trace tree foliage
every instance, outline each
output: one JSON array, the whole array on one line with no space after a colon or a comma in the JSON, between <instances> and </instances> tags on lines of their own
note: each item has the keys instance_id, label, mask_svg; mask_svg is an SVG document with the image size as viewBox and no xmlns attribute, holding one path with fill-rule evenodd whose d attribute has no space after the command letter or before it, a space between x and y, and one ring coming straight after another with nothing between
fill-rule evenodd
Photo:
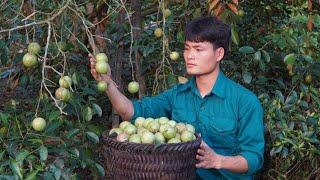
<instances>
[{"instance_id":1,"label":"tree foliage","mask_svg":"<svg viewBox=\"0 0 320 180\"><path fill-rule=\"evenodd\" d=\"M102 144L101 134L112 126L117 125L116 116L106 96L97 91L96 84L89 72L88 53L105 52L108 56L114 78L120 89L130 98L140 98L144 95L154 95L187 78L182 55L184 46L184 27L187 22L199 16L215 15L232 26L232 41L229 48L229 52L220 66L230 78L242 84L256 93L264 107L265 135L267 141L264 167L256 178L288 179L295 178L313 178L319 176L320 122L320 91L319 87L320 73L320 6L318 1L313 0L261 1L215 0L204 1L176 0L113 0L77 1L69 0L39 1L4 0L0 4L0 103L0 179L31 179L35 178L54 179L83 179L84 177L97 178L105 175L104 162L100 155ZM38 42L41 46L41 50L37 57L38 63L36 67L29 68L23 67L22 58L27 52L27 47L30 42ZM67 75L72 78L71 97L68 102L61 102L55 96L55 92L59 85L59 78ZM34 131L30 125L35 117L43 117L48 125L43 132ZM131 80L137 80L141 87L139 94L129 94L126 87ZM171 60L169 54L175 50L181 55L177 60ZM161 37L156 37L153 32L159 27L163 33ZM171 15L167 17L162 15L170 8Z\"/></svg>"}]
</instances>

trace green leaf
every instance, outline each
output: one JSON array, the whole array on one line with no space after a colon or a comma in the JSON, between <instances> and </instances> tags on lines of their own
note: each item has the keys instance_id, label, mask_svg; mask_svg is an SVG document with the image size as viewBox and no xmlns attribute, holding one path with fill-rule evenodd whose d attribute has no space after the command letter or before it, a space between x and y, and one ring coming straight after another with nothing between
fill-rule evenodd
<instances>
[{"instance_id":1,"label":"green leaf","mask_svg":"<svg viewBox=\"0 0 320 180\"><path fill-rule=\"evenodd\" d=\"M283 145L282 145L278 147L273 147L270 152L270 156L273 156L278 153L281 152L281 151L283 147Z\"/></svg>"},{"instance_id":2,"label":"green leaf","mask_svg":"<svg viewBox=\"0 0 320 180\"><path fill-rule=\"evenodd\" d=\"M102 115L102 111L101 107L97 104L93 103L92 105L94 110L96 114L98 114L99 117L103 116Z\"/></svg>"},{"instance_id":3,"label":"green leaf","mask_svg":"<svg viewBox=\"0 0 320 180\"><path fill-rule=\"evenodd\" d=\"M250 84L252 80L252 76L251 73L247 72L244 72L242 75L243 79L245 83Z\"/></svg>"},{"instance_id":4,"label":"green leaf","mask_svg":"<svg viewBox=\"0 0 320 180\"><path fill-rule=\"evenodd\" d=\"M5 150L3 150L0 154L0 161L2 161L3 156L5 152Z\"/></svg>"},{"instance_id":5,"label":"green leaf","mask_svg":"<svg viewBox=\"0 0 320 180\"><path fill-rule=\"evenodd\" d=\"M239 40L240 42L239 37L239 36L235 26L233 24L231 27L231 38L232 42L238 46L239 44Z\"/></svg>"},{"instance_id":6,"label":"green leaf","mask_svg":"<svg viewBox=\"0 0 320 180\"><path fill-rule=\"evenodd\" d=\"M74 129L70 131L69 131L66 136L66 137L70 139L71 138L80 133L80 129Z\"/></svg>"},{"instance_id":7,"label":"green leaf","mask_svg":"<svg viewBox=\"0 0 320 180\"><path fill-rule=\"evenodd\" d=\"M95 164L95 165L98 171L100 177L104 177L105 175L105 170L104 169L100 164L96 163Z\"/></svg>"},{"instance_id":8,"label":"green leaf","mask_svg":"<svg viewBox=\"0 0 320 180\"><path fill-rule=\"evenodd\" d=\"M48 118L50 122L51 121L59 118L60 114L60 111L52 111L52 113L51 111Z\"/></svg>"},{"instance_id":9,"label":"green leaf","mask_svg":"<svg viewBox=\"0 0 320 180\"><path fill-rule=\"evenodd\" d=\"M53 123L50 123L46 129L45 132L50 133L54 132L54 131L60 127L63 123L63 122L59 120L57 121L53 121Z\"/></svg>"},{"instance_id":10,"label":"green leaf","mask_svg":"<svg viewBox=\"0 0 320 180\"><path fill-rule=\"evenodd\" d=\"M36 180L37 178L36 177L39 171L40 170L35 170L29 174L26 178L25 180Z\"/></svg>"},{"instance_id":11,"label":"green leaf","mask_svg":"<svg viewBox=\"0 0 320 180\"><path fill-rule=\"evenodd\" d=\"M18 155L17 154L15 161L16 159L16 162L22 163L22 161L31 153L29 151L25 150L21 150Z\"/></svg>"},{"instance_id":12,"label":"green leaf","mask_svg":"<svg viewBox=\"0 0 320 180\"><path fill-rule=\"evenodd\" d=\"M239 47L239 52L243 53L244 54L250 54L255 52L254 48L253 48L250 46L244 46L240 48Z\"/></svg>"},{"instance_id":13,"label":"green leaf","mask_svg":"<svg viewBox=\"0 0 320 180\"><path fill-rule=\"evenodd\" d=\"M74 85L77 85L78 84L79 78L77 72L75 72L73 73L71 78Z\"/></svg>"},{"instance_id":14,"label":"green leaf","mask_svg":"<svg viewBox=\"0 0 320 180\"><path fill-rule=\"evenodd\" d=\"M99 143L99 137L93 132L86 132L86 135L88 139L94 143Z\"/></svg>"},{"instance_id":15,"label":"green leaf","mask_svg":"<svg viewBox=\"0 0 320 180\"><path fill-rule=\"evenodd\" d=\"M260 61L261 59L261 51L258 51L254 53L254 58L256 61Z\"/></svg>"},{"instance_id":16,"label":"green leaf","mask_svg":"<svg viewBox=\"0 0 320 180\"><path fill-rule=\"evenodd\" d=\"M48 150L45 146L41 146L39 150L40 160L42 161L46 161L48 156Z\"/></svg>"},{"instance_id":17,"label":"green leaf","mask_svg":"<svg viewBox=\"0 0 320 180\"><path fill-rule=\"evenodd\" d=\"M76 148L71 148L69 151L71 154L78 158L79 158L80 152L79 154L79 150Z\"/></svg>"},{"instance_id":18,"label":"green leaf","mask_svg":"<svg viewBox=\"0 0 320 180\"><path fill-rule=\"evenodd\" d=\"M296 60L296 55L293 53L289 54L284 57L284 63L289 64L294 64Z\"/></svg>"},{"instance_id":19,"label":"green leaf","mask_svg":"<svg viewBox=\"0 0 320 180\"><path fill-rule=\"evenodd\" d=\"M11 160L10 163L10 167L12 170L14 174L18 175L20 179L23 179L23 177L19 166L17 161Z\"/></svg>"},{"instance_id":20,"label":"green leaf","mask_svg":"<svg viewBox=\"0 0 320 180\"><path fill-rule=\"evenodd\" d=\"M308 63L312 62L313 58L311 56L307 55L302 55L303 59L308 62L310 62Z\"/></svg>"},{"instance_id":21,"label":"green leaf","mask_svg":"<svg viewBox=\"0 0 320 180\"><path fill-rule=\"evenodd\" d=\"M297 94L294 90L291 95L288 97L287 98L284 104L286 105L290 105L294 104L297 100L298 99Z\"/></svg>"},{"instance_id":22,"label":"green leaf","mask_svg":"<svg viewBox=\"0 0 320 180\"><path fill-rule=\"evenodd\" d=\"M88 106L84 109L84 110L83 114L84 118L86 121L90 121L91 120L93 116L93 112L91 108Z\"/></svg>"},{"instance_id":23,"label":"green leaf","mask_svg":"<svg viewBox=\"0 0 320 180\"><path fill-rule=\"evenodd\" d=\"M280 103L284 103L284 97L281 91L277 90L275 92L275 96L282 102Z\"/></svg>"},{"instance_id":24,"label":"green leaf","mask_svg":"<svg viewBox=\"0 0 320 180\"><path fill-rule=\"evenodd\" d=\"M264 50L262 50L262 53L263 57L268 64L270 61L270 56L268 52Z\"/></svg>"}]
</instances>

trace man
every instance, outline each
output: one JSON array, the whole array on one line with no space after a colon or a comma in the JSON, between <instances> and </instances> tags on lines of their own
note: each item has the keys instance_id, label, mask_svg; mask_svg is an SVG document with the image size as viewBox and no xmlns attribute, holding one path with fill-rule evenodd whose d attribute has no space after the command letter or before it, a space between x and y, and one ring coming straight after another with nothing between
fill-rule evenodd
<instances>
[{"instance_id":1,"label":"man","mask_svg":"<svg viewBox=\"0 0 320 180\"><path fill-rule=\"evenodd\" d=\"M197 177L200 179L252 179L254 173L262 167L263 163L264 142L263 123L263 111L258 99L253 93L240 85L227 78L220 69L219 65L227 51L230 38L230 27L214 17L203 17L194 20L187 25L186 32L184 55L187 73L193 76L186 84L179 84L157 96L151 97L146 97L133 102L120 93L116 86L110 78L110 74L102 76L98 76L94 69L95 61L91 55L91 73L96 80L105 80L109 85L106 93L115 109L122 118L127 121L132 120L139 116L156 118L165 116L174 120L191 124L195 127L197 132L201 134L203 140L197 154Z\"/></svg>"}]
</instances>

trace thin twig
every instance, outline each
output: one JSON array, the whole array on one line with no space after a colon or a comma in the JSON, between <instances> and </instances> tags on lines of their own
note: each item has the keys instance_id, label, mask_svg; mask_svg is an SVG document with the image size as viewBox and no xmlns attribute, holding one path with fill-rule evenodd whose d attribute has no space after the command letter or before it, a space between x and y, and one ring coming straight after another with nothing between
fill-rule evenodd
<instances>
[{"instance_id":1,"label":"thin twig","mask_svg":"<svg viewBox=\"0 0 320 180\"><path fill-rule=\"evenodd\" d=\"M131 73L133 82L135 80L134 75L134 70L133 66L132 57L131 58L132 54L133 44L134 40L133 35L133 26L131 20L130 15L125 5L125 1L124 3L123 0L120 0L122 8L126 11L124 12L126 12L130 27L130 31L131 39L130 46L129 59L131 67L132 72Z\"/></svg>"},{"instance_id":2,"label":"thin twig","mask_svg":"<svg viewBox=\"0 0 320 180\"><path fill-rule=\"evenodd\" d=\"M65 5L55 14L53 15L49 18L48 19L36 22L36 21L31 23L19 26L14 27L16 28L6 29L0 30L0 33L6 32L10 32L12 31L21 29L26 28L32 26L43 24L44 24L55 19L57 17L68 7L70 1L71 0L67 1Z\"/></svg>"}]
</instances>

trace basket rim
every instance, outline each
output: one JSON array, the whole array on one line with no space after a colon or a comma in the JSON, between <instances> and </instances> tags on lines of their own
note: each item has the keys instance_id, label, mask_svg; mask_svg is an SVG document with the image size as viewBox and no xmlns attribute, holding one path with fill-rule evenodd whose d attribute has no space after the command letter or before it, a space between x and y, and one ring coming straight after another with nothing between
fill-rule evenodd
<instances>
[{"instance_id":1,"label":"basket rim","mask_svg":"<svg viewBox=\"0 0 320 180\"><path fill-rule=\"evenodd\" d=\"M107 142L107 144L112 146L115 147L119 147L117 146L124 147L128 147L132 148L132 147L136 150L159 150L178 149L189 149L193 147L199 147L202 140L201 136L199 133L195 133L196 137L196 140L191 141L187 142L171 143L153 144L139 143L127 142L129 141L121 142L117 141L116 139L109 136L109 131L107 130L102 133L102 138L104 142Z\"/></svg>"}]
</instances>

